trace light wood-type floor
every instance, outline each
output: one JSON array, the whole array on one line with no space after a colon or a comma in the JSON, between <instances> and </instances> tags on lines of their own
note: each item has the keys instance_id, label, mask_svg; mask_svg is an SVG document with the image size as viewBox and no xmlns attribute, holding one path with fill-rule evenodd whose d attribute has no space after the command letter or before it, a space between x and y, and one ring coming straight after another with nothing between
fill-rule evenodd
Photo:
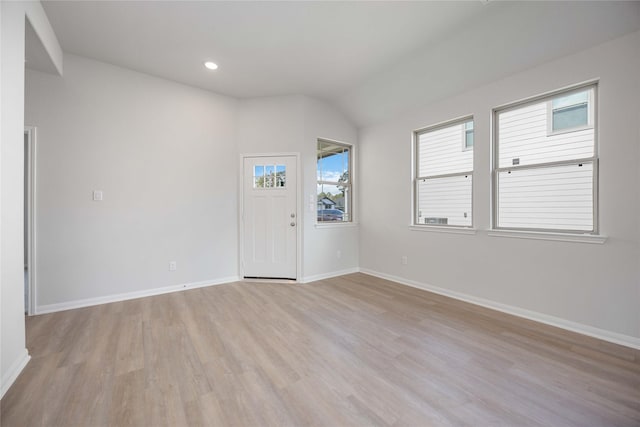
<instances>
[{"instance_id":1,"label":"light wood-type floor","mask_svg":"<svg viewBox=\"0 0 640 427\"><path fill-rule=\"evenodd\" d=\"M355 274L308 284L236 283L33 317L27 320L27 341L32 360L2 401L2 426L163 426L287 425L360 426L376 425L443 426L636 426L640 425L640 352L474 306L362 274Z\"/></svg>"}]
</instances>

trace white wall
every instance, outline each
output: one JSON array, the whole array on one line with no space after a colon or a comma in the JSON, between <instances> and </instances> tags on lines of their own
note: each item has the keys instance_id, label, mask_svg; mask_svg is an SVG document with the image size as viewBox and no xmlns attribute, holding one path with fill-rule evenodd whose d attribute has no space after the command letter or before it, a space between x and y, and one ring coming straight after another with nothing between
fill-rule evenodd
<instances>
[{"instance_id":1,"label":"white wall","mask_svg":"<svg viewBox=\"0 0 640 427\"><path fill-rule=\"evenodd\" d=\"M302 210L303 246L302 274L298 276L304 281L312 280L346 271L354 271L358 265L358 227L353 225L339 225L334 228L324 228L316 227L316 160L317 138L324 138L356 144L357 134L355 127L329 106L320 101L305 96L284 96L252 99L241 101L238 126L238 151L242 154L253 154L275 152L300 153L303 200L299 202ZM313 197L313 209L309 209L310 197ZM337 257L338 249L341 256Z\"/></svg>"},{"instance_id":2,"label":"white wall","mask_svg":"<svg viewBox=\"0 0 640 427\"><path fill-rule=\"evenodd\" d=\"M361 200L360 267L418 285L437 287L447 292L535 313L542 319L548 316L640 346L640 276L638 267L640 202L638 189L640 153L639 117L640 69L640 32L613 41L514 75L457 96L416 109L398 118L362 129L360 133ZM610 237L604 245L491 237L486 232L490 225L490 108L599 77L600 215L601 233ZM410 230L411 170L411 130L473 113L475 121L474 224L479 230L476 235L463 235ZM400 258L408 255L408 265L401 265ZM380 209L379 198L384 197L386 208Z\"/></svg>"},{"instance_id":3,"label":"white wall","mask_svg":"<svg viewBox=\"0 0 640 427\"><path fill-rule=\"evenodd\" d=\"M0 53L0 88L1 98L0 121L1 125L0 154L0 178L1 182L0 201L0 237L1 241L0 256L0 397L6 391L29 359L25 344L24 311L23 204L23 188L21 184L23 179L24 81L25 39L25 21L27 17L58 70L62 69L62 60L60 48L42 8L39 2L0 2Z\"/></svg>"},{"instance_id":4,"label":"white wall","mask_svg":"<svg viewBox=\"0 0 640 427\"><path fill-rule=\"evenodd\" d=\"M237 276L237 197L235 128L238 102L233 99L73 55L65 55L65 75L61 78L28 69L26 77L26 123L37 127L37 310L46 311L93 302L101 302L100 298L123 294L141 293L176 285L234 280ZM92 190L103 190L104 202L92 201ZM177 261L177 271L169 272L169 261Z\"/></svg>"}]
</instances>

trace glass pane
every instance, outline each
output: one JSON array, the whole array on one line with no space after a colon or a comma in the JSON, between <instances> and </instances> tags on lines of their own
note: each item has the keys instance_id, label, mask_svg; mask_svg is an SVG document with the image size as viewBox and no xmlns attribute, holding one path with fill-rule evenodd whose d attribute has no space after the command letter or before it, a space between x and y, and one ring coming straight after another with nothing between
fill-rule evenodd
<instances>
[{"instance_id":1,"label":"glass pane","mask_svg":"<svg viewBox=\"0 0 640 427\"><path fill-rule=\"evenodd\" d=\"M346 186L339 187L335 185L325 184L317 184L317 222L336 222L341 221L343 222L350 221L351 204L350 199L350 187Z\"/></svg>"},{"instance_id":2,"label":"glass pane","mask_svg":"<svg viewBox=\"0 0 640 427\"><path fill-rule=\"evenodd\" d=\"M348 181L349 173L349 153L350 149L348 147L323 141L318 141L317 168L317 180L322 181L337 182Z\"/></svg>"},{"instance_id":3,"label":"glass pane","mask_svg":"<svg viewBox=\"0 0 640 427\"><path fill-rule=\"evenodd\" d=\"M276 168L276 187L285 187L286 185L286 167L283 165L277 165Z\"/></svg>"},{"instance_id":4,"label":"glass pane","mask_svg":"<svg viewBox=\"0 0 640 427\"><path fill-rule=\"evenodd\" d=\"M417 224L472 226L472 175L463 176L419 180L417 184Z\"/></svg>"},{"instance_id":5,"label":"glass pane","mask_svg":"<svg viewBox=\"0 0 640 427\"><path fill-rule=\"evenodd\" d=\"M578 104L588 103L589 93L590 89L585 91L579 92L568 95L558 97L552 100L553 109L557 109Z\"/></svg>"},{"instance_id":6,"label":"glass pane","mask_svg":"<svg viewBox=\"0 0 640 427\"><path fill-rule=\"evenodd\" d=\"M254 166L254 188L263 188L264 186L264 166Z\"/></svg>"},{"instance_id":7,"label":"glass pane","mask_svg":"<svg viewBox=\"0 0 640 427\"><path fill-rule=\"evenodd\" d=\"M497 116L498 142L498 166L502 168L517 165L531 165L584 158L588 158L594 155L594 128L583 129L568 133L548 134L551 127L549 123L549 99L499 112ZM567 122L571 115L576 113L569 113L560 119ZM584 109L582 114L587 113Z\"/></svg>"},{"instance_id":8,"label":"glass pane","mask_svg":"<svg viewBox=\"0 0 640 427\"><path fill-rule=\"evenodd\" d=\"M586 103L563 108L553 111L553 130L556 131L560 130L586 126L588 123L588 107Z\"/></svg>"},{"instance_id":9,"label":"glass pane","mask_svg":"<svg viewBox=\"0 0 640 427\"><path fill-rule=\"evenodd\" d=\"M473 147L474 139L474 134L473 130L468 130L466 131L465 140L465 148L471 148Z\"/></svg>"},{"instance_id":10,"label":"glass pane","mask_svg":"<svg viewBox=\"0 0 640 427\"><path fill-rule=\"evenodd\" d=\"M460 172L473 171L473 149L463 150L466 145L466 136L465 123L458 123L447 127L424 132L418 135L417 149L418 163L418 177L426 177Z\"/></svg>"},{"instance_id":11,"label":"glass pane","mask_svg":"<svg viewBox=\"0 0 640 427\"><path fill-rule=\"evenodd\" d=\"M273 166L265 166L265 183L264 187L266 188L270 188L274 187L275 183L275 167Z\"/></svg>"},{"instance_id":12,"label":"glass pane","mask_svg":"<svg viewBox=\"0 0 640 427\"><path fill-rule=\"evenodd\" d=\"M510 172L503 172L498 174L498 226L508 228L520 228L585 231L593 231L593 164L585 162L582 166L570 165L524 170L514 170Z\"/></svg>"}]
</instances>

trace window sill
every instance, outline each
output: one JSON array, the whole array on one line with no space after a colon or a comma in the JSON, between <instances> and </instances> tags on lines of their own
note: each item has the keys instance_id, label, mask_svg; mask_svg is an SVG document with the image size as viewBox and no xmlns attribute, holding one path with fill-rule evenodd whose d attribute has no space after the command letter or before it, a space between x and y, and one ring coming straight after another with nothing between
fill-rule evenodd
<instances>
[{"instance_id":1,"label":"window sill","mask_svg":"<svg viewBox=\"0 0 640 427\"><path fill-rule=\"evenodd\" d=\"M428 225L409 225L409 229L413 231L432 232L443 233L458 234L471 235L475 235L478 230L474 228L456 227L448 227Z\"/></svg>"},{"instance_id":2,"label":"window sill","mask_svg":"<svg viewBox=\"0 0 640 427\"><path fill-rule=\"evenodd\" d=\"M347 222L323 223L319 223L315 222L315 228L321 229L351 227L357 227L359 223L355 222Z\"/></svg>"},{"instance_id":3,"label":"window sill","mask_svg":"<svg viewBox=\"0 0 640 427\"><path fill-rule=\"evenodd\" d=\"M599 235L583 234L557 233L543 232L521 231L493 230L488 230L488 236L493 237L516 238L525 239L544 240L570 242L578 243L599 244L604 244L608 240L606 236Z\"/></svg>"}]
</instances>

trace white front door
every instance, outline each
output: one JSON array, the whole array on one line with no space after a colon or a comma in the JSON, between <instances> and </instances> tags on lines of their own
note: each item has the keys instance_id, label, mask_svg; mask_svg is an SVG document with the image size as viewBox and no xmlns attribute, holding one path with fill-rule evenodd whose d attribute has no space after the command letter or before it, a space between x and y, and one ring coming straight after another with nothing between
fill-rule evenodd
<instances>
[{"instance_id":1,"label":"white front door","mask_svg":"<svg viewBox=\"0 0 640 427\"><path fill-rule=\"evenodd\" d=\"M247 278L267 278L296 279L297 253L297 230L298 224L297 211L296 156L276 156L274 157L245 157L243 169L243 275Z\"/></svg>"}]
</instances>

